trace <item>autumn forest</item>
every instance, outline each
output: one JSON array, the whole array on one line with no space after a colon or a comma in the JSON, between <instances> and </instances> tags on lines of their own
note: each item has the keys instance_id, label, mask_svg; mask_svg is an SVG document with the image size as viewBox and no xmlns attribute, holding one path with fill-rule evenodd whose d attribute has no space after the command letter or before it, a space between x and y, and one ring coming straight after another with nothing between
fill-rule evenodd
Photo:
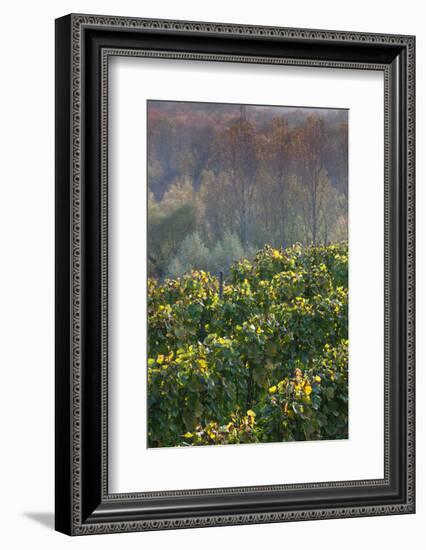
<instances>
[{"instance_id":1,"label":"autumn forest","mask_svg":"<svg viewBox=\"0 0 426 550\"><path fill-rule=\"evenodd\" d=\"M348 150L348 112L344 110L257 106L227 104L148 101L148 273L154 277L178 276L192 269L203 269L213 272L228 271L232 262L242 257L250 257L266 243L283 249L294 243L323 245L347 240Z\"/></svg>"}]
</instances>

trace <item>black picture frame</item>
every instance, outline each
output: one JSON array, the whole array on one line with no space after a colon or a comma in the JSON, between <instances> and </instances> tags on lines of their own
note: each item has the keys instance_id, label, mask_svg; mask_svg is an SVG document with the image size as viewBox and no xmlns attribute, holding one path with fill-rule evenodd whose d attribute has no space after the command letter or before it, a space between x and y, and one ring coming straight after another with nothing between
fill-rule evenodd
<instances>
[{"instance_id":1,"label":"black picture frame","mask_svg":"<svg viewBox=\"0 0 426 550\"><path fill-rule=\"evenodd\" d=\"M271 27L72 14L56 20L56 404L56 475L56 530L71 535L77 535L180 528L415 513L414 394L414 240L415 38L411 36ZM108 494L107 463L107 405L108 401L107 356L107 170L105 146L108 109L106 86L108 55L135 55L135 51L147 57L257 63L383 70L385 86L385 194L385 318L385 431L384 436L385 472L384 479L258 487L159 492L154 493Z\"/></svg>"}]
</instances>

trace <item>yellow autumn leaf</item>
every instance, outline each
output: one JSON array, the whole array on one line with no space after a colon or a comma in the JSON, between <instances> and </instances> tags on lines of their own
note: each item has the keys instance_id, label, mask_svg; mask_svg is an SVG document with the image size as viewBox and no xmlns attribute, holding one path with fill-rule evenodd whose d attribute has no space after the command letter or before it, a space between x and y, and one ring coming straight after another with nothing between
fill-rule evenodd
<instances>
[{"instance_id":1,"label":"yellow autumn leaf","mask_svg":"<svg viewBox=\"0 0 426 550\"><path fill-rule=\"evenodd\" d=\"M310 395L312 391L312 388L310 384L306 384L304 387L304 392L306 395Z\"/></svg>"},{"instance_id":2,"label":"yellow autumn leaf","mask_svg":"<svg viewBox=\"0 0 426 550\"><path fill-rule=\"evenodd\" d=\"M198 359L198 363L200 368L201 368L202 371L206 370L207 366L207 362L203 359Z\"/></svg>"}]
</instances>

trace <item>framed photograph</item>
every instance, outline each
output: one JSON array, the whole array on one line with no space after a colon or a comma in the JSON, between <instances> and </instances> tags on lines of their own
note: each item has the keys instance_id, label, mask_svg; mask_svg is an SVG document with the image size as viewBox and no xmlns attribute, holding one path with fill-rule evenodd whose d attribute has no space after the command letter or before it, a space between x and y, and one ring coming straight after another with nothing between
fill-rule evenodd
<instances>
[{"instance_id":1,"label":"framed photograph","mask_svg":"<svg viewBox=\"0 0 426 550\"><path fill-rule=\"evenodd\" d=\"M72 14L56 21L56 530L74 535L415 513L414 403L414 241L415 37L390 35Z\"/></svg>"}]
</instances>

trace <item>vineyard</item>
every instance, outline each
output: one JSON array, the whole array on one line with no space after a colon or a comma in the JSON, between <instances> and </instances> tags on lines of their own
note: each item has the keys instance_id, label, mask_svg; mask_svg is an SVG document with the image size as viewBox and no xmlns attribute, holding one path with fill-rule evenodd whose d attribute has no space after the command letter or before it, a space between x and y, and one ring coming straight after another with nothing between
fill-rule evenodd
<instances>
[{"instance_id":1,"label":"vineyard","mask_svg":"<svg viewBox=\"0 0 426 550\"><path fill-rule=\"evenodd\" d=\"M337 245L303 247L296 244L282 251L266 246L250 261L246 259L233 263L222 287L218 277L204 271L195 271L178 278L161 280L150 277L148 284L148 447L160 447L311 440L344 439L348 434L348 244Z\"/></svg>"}]
</instances>

